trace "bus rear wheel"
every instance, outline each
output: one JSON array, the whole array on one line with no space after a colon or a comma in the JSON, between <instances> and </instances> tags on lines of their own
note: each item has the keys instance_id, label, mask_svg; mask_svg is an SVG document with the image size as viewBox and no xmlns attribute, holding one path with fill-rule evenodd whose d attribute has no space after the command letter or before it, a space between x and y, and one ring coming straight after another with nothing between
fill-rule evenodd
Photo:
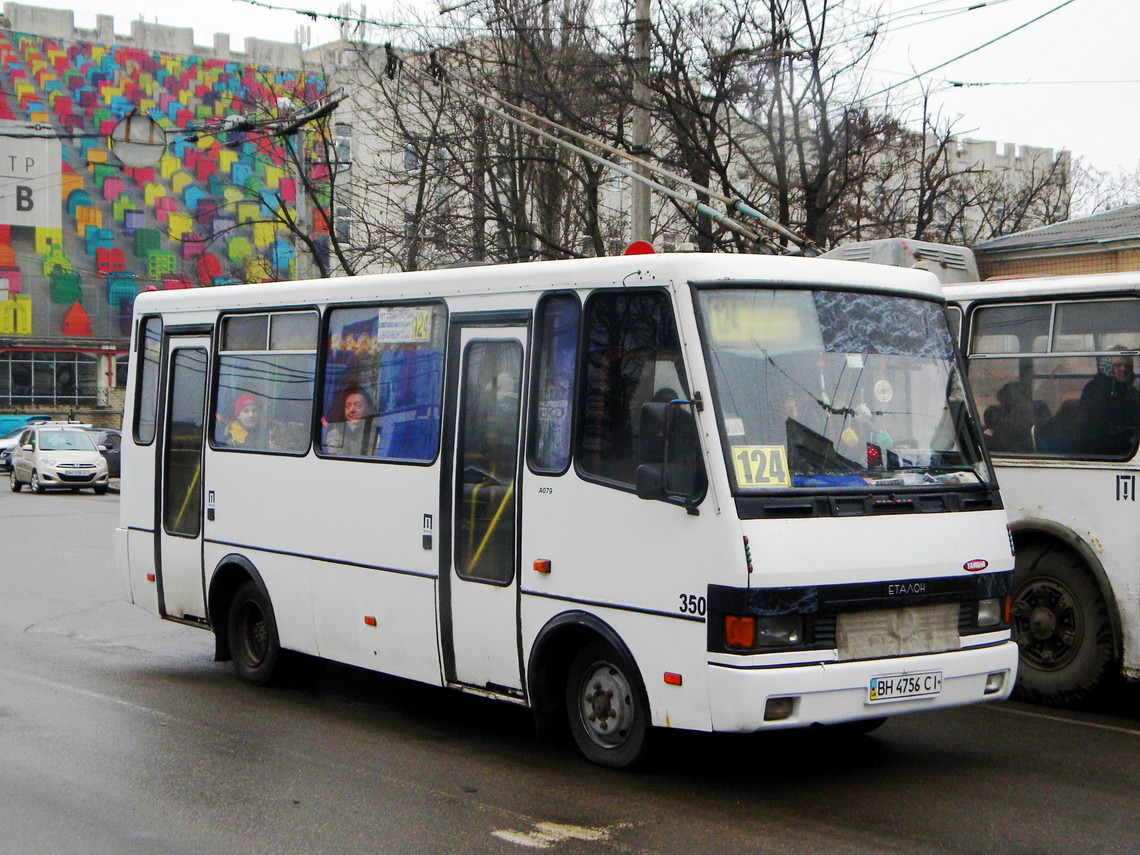
<instances>
[{"instance_id":1,"label":"bus rear wheel","mask_svg":"<svg viewBox=\"0 0 1140 855\"><path fill-rule=\"evenodd\" d=\"M1112 630L1106 603L1099 589L1081 560L1070 551L1045 541L1032 541L1017 549L1012 614L1013 635L1021 650L1016 692L1023 699L1051 706L1069 706L1082 704L1093 698L1109 677L1114 662Z\"/></svg>"},{"instance_id":2,"label":"bus rear wheel","mask_svg":"<svg viewBox=\"0 0 1140 855\"><path fill-rule=\"evenodd\" d=\"M227 625L229 643L233 664L238 675L244 682L261 686L269 685L278 680L282 655L276 626L269 599L253 581L247 581L237 589L230 606Z\"/></svg>"},{"instance_id":3,"label":"bus rear wheel","mask_svg":"<svg viewBox=\"0 0 1140 855\"><path fill-rule=\"evenodd\" d=\"M621 769L633 767L644 757L649 735L648 704L636 670L627 657L606 643L594 642L583 648L574 659L568 674L566 698L569 725L576 744L587 759L599 765Z\"/></svg>"}]
</instances>

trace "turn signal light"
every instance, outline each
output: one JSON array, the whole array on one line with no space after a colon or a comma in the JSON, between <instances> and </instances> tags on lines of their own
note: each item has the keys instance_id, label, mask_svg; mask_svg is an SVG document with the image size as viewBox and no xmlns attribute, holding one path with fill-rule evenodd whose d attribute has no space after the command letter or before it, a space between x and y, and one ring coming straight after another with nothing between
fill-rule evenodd
<instances>
[{"instance_id":1,"label":"turn signal light","mask_svg":"<svg viewBox=\"0 0 1140 855\"><path fill-rule=\"evenodd\" d=\"M666 684L678 686L682 685L682 675L670 672L664 672L664 681Z\"/></svg>"},{"instance_id":2,"label":"turn signal light","mask_svg":"<svg viewBox=\"0 0 1140 855\"><path fill-rule=\"evenodd\" d=\"M745 616L725 615L725 644L727 648L742 649L749 649L755 646L755 635L756 619L752 616Z\"/></svg>"},{"instance_id":3,"label":"turn signal light","mask_svg":"<svg viewBox=\"0 0 1140 855\"><path fill-rule=\"evenodd\" d=\"M375 616L364 616L364 623L369 626L373 627L377 627L377 620Z\"/></svg>"}]
</instances>

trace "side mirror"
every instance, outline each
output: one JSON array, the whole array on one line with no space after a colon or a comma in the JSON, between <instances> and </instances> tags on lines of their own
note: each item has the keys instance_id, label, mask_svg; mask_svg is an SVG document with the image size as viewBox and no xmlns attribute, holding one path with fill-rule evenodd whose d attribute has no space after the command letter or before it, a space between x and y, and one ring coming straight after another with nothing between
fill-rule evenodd
<instances>
[{"instance_id":1,"label":"side mirror","mask_svg":"<svg viewBox=\"0 0 1140 855\"><path fill-rule=\"evenodd\" d=\"M97 449L100 453L104 453L108 450L106 446L102 445L97 445Z\"/></svg>"},{"instance_id":2,"label":"side mirror","mask_svg":"<svg viewBox=\"0 0 1140 855\"><path fill-rule=\"evenodd\" d=\"M707 484L693 408L697 403L690 401L675 401L668 403L649 402L642 406L636 491L639 498L680 503L693 512L704 496Z\"/></svg>"},{"instance_id":3,"label":"side mirror","mask_svg":"<svg viewBox=\"0 0 1140 855\"><path fill-rule=\"evenodd\" d=\"M21 445L21 450L28 451L34 451L34 445L30 444L26 444L22 446Z\"/></svg>"}]
</instances>

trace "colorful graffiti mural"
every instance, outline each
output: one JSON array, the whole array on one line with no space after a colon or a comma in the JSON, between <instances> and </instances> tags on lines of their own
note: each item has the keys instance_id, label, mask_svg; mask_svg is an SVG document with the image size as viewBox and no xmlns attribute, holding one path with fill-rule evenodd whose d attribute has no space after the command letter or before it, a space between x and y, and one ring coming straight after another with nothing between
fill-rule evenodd
<instances>
[{"instance_id":1,"label":"colorful graffiti mural","mask_svg":"<svg viewBox=\"0 0 1140 855\"><path fill-rule=\"evenodd\" d=\"M183 288L293 278L296 274L296 253L291 232L271 219L281 206L295 216L299 184L280 137L264 133L221 134L225 116L262 114L277 107L279 97L306 104L324 93L324 77L313 73L118 46L71 42L0 30L0 119L55 131L61 140L58 170L61 227L0 224L0 336L121 338L127 335L134 297L142 290ZM114 126L134 110L150 116L167 132L167 152L153 168L127 168L117 161L108 142ZM320 246L326 243L327 223L317 216L307 227Z\"/></svg>"}]
</instances>

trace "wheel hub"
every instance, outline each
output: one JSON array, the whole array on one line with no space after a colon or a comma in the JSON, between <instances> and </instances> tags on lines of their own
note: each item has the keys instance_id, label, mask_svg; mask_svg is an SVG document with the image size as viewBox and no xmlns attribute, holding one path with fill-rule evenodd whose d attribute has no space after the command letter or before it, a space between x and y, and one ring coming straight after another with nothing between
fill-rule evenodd
<instances>
[{"instance_id":1,"label":"wheel hub","mask_svg":"<svg viewBox=\"0 0 1140 855\"><path fill-rule=\"evenodd\" d=\"M1023 661L1042 670L1057 670L1068 664L1077 654L1079 647L1075 642L1082 637L1083 617L1074 597L1067 587L1056 579L1038 577L1018 591L1013 609L1015 637L1020 648Z\"/></svg>"},{"instance_id":2,"label":"wheel hub","mask_svg":"<svg viewBox=\"0 0 1140 855\"><path fill-rule=\"evenodd\" d=\"M583 683L580 699L582 718L586 731L594 742L605 747L610 747L621 744L628 736L633 719L632 691L628 682L620 671L607 664L600 664Z\"/></svg>"}]
</instances>

